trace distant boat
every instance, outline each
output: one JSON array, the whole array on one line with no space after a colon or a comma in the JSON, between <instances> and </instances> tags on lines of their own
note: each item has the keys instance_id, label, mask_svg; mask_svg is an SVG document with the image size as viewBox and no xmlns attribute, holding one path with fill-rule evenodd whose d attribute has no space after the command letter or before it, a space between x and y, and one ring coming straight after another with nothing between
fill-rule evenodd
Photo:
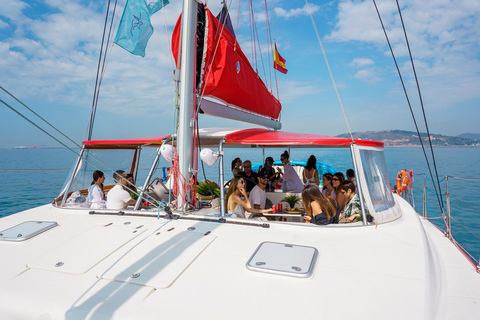
<instances>
[{"instance_id":1,"label":"distant boat","mask_svg":"<svg viewBox=\"0 0 480 320\"><path fill-rule=\"evenodd\" d=\"M27 146L15 146L11 149L27 149Z\"/></svg>"}]
</instances>

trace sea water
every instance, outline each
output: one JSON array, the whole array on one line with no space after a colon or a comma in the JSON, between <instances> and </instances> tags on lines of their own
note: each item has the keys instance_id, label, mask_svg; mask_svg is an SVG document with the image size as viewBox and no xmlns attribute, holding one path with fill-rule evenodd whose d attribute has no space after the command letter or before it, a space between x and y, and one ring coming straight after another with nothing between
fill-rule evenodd
<instances>
[{"instance_id":1,"label":"sea water","mask_svg":"<svg viewBox=\"0 0 480 320\"><path fill-rule=\"evenodd\" d=\"M430 170L426 164L424 152L421 148L389 147L384 149L390 184L395 185L397 172L402 169L412 169L414 174L413 195L410 200L415 206L417 212L422 213L424 183L426 183L427 203L428 216L432 218L432 222L445 229L443 219L434 219L442 215L439 202L443 203L446 211L446 185L448 181L448 194L450 198L452 222L452 233L455 239L472 254L475 259L480 258L480 198L478 194L480 187L480 148L435 148L435 167L434 168L430 148L425 151L430 161ZM64 149L0 149L0 193L0 217L8 215L51 202L61 191L76 159L74 152ZM345 173L352 165L349 149L291 149L291 160L306 160L313 153L318 161L332 166L338 171ZM226 149L224 171L227 182L231 177L231 161L236 157L258 163L270 155L278 161L284 149L250 149ZM213 181L219 182L218 165L211 167L199 167L198 180L202 181L206 178ZM143 159L139 167L139 183L147 175L152 159ZM162 159L155 176L163 177L161 167L169 164ZM436 181L436 174L441 182L436 191L429 171L431 171Z\"/></svg>"}]
</instances>

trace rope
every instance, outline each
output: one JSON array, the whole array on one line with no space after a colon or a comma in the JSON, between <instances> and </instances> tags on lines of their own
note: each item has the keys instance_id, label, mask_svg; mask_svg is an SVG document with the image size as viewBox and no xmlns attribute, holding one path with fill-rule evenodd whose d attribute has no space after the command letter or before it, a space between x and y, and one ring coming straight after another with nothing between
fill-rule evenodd
<instances>
[{"instance_id":1,"label":"rope","mask_svg":"<svg viewBox=\"0 0 480 320\"><path fill-rule=\"evenodd\" d=\"M342 103L332 72L321 40L310 8L308 2L308 0L305 0L306 6L308 10L314 29L320 46L327 66L333 85L340 105L343 114L352 142L354 142L354 140L352 132Z\"/></svg>"}]
</instances>

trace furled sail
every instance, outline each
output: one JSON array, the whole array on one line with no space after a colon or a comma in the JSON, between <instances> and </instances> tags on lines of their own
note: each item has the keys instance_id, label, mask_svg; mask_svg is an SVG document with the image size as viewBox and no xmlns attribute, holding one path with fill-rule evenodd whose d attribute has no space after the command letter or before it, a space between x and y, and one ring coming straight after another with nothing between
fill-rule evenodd
<instances>
[{"instance_id":1,"label":"furled sail","mask_svg":"<svg viewBox=\"0 0 480 320\"><path fill-rule=\"evenodd\" d=\"M210 11L199 4L197 30L197 92L205 96L212 97L239 108L273 119L278 119L281 111L281 104L268 89L261 79L251 66L235 38L219 21ZM178 57L181 17L177 21L173 32L172 41L172 51L178 67Z\"/></svg>"}]
</instances>

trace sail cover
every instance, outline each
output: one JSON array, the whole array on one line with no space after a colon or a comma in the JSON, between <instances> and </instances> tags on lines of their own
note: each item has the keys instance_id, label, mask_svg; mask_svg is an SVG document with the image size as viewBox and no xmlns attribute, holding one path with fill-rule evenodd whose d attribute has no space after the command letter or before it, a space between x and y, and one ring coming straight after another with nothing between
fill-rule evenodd
<instances>
[{"instance_id":1,"label":"sail cover","mask_svg":"<svg viewBox=\"0 0 480 320\"><path fill-rule=\"evenodd\" d=\"M210 11L199 4L197 30L197 92L206 96L218 99L226 103L251 112L274 119L278 119L281 111L281 104L268 89L248 61L235 38L219 21ZM178 57L181 22L180 16L172 34L172 51L178 68Z\"/></svg>"}]
</instances>

